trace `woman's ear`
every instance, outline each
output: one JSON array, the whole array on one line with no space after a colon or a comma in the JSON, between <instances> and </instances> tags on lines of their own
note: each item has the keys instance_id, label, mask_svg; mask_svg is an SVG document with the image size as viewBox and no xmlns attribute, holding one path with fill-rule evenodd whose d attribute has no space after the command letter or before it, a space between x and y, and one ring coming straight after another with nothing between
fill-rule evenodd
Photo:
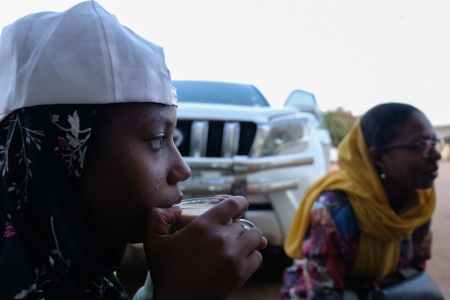
<instances>
[{"instance_id":1,"label":"woman's ear","mask_svg":"<svg viewBox=\"0 0 450 300\"><path fill-rule=\"evenodd\" d=\"M371 161L377 168L382 169L383 169L384 165L383 160L383 151L380 149L375 147L371 147L368 152L369 153L369 157Z\"/></svg>"}]
</instances>

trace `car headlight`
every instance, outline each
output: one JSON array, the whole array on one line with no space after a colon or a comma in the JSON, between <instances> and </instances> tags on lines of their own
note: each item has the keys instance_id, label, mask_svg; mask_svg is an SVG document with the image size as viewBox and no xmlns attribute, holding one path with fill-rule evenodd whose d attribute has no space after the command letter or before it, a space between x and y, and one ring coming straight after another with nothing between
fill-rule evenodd
<instances>
[{"instance_id":1,"label":"car headlight","mask_svg":"<svg viewBox=\"0 0 450 300\"><path fill-rule=\"evenodd\" d=\"M275 155L286 148L302 143L307 136L311 133L311 129L308 118L299 116L285 116L272 119L267 125L259 125L257 133L254 141L252 150L250 154L251 157L259 157Z\"/></svg>"}]
</instances>

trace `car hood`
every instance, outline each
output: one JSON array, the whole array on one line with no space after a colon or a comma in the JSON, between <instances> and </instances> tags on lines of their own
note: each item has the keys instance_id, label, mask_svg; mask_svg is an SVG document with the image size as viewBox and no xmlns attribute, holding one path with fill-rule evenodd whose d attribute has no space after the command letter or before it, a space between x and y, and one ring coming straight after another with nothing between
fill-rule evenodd
<instances>
[{"instance_id":1,"label":"car hood","mask_svg":"<svg viewBox=\"0 0 450 300\"><path fill-rule=\"evenodd\" d=\"M201 103L179 103L177 115L179 119L189 119L196 120L200 119L217 120L252 121L256 123L266 123L276 117L291 115L298 115L298 110L289 107L283 108L261 107L238 106L230 105L207 104Z\"/></svg>"}]
</instances>

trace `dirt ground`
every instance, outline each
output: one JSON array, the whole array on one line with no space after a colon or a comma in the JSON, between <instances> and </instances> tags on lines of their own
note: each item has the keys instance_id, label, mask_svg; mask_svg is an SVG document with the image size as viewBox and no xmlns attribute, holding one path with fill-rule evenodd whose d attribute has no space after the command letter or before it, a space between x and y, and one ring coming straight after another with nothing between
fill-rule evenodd
<instances>
[{"instance_id":1,"label":"dirt ground","mask_svg":"<svg viewBox=\"0 0 450 300\"><path fill-rule=\"evenodd\" d=\"M444 294L446 299L450 299L450 237L449 233L450 225L450 160L440 161L439 177L436 179L437 203L432 222L433 240L432 249L432 257L427 266L428 272L437 283Z\"/></svg>"}]
</instances>

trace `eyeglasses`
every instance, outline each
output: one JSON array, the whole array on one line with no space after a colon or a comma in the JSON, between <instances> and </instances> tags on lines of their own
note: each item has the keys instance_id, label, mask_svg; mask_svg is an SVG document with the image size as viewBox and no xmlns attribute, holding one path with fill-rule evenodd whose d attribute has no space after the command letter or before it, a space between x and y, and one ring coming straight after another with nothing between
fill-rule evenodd
<instances>
[{"instance_id":1,"label":"eyeglasses","mask_svg":"<svg viewBox=\"0 0 450 300\"><path fill-rule=\"evenodd\" d=\"M430 157L430 153L431 149L435 149L439 154L441 152L443 148L445 143L443 138L437 138L433 139L426 139L419 141L415 143L399 144L388 145L377 147L384 150L385 149L399 148L401 147L414 149L416 151L421 153L423 157L427 158Z\"/></svg>"}]
</instances>

